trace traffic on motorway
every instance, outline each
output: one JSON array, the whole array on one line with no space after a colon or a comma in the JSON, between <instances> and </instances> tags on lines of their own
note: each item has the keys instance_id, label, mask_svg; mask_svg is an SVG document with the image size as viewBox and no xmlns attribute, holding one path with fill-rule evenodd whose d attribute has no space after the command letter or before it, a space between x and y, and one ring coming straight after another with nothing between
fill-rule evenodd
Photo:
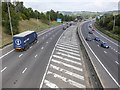
<instances>
[{"instance_id":1,"label":"traffic on motorway","mask_svg":"<svg viewBox=\"0 0 120 90\"><path fill-rule=\"evenodd\" d=\"M118 11L118 7L120 6L120 2L116 1L112 2L101 1L97 0L89 2L88 1L70 0L67 1L63 0L43 0L45 1L34 0L34 2L20 1L11 1L7 2L3 0L0 4L1 8L0 15L1 19L0 30L0 37L2 41L0 48L0 89L3 90L38 90L46 89L50 90L54 89L67 90L90 90L104 90L108 89L113 90L118 90L120 87L120 74L119 76L120 68L120 39L119 41L120 35L120 14Z\"/></svg>"}]
</instances>

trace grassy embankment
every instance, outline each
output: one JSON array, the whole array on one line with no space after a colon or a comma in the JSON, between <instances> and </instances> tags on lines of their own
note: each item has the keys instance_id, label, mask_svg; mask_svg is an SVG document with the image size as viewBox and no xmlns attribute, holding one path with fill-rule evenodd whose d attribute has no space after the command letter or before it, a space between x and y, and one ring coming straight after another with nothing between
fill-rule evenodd
<instances>
[{"instance_id":1,"label":"grassy embankment","mask_svg":"<svg viewBox=\"0 0 120 90\"><path fill-rule=\"evenodd\" d=\"M46 28L50 28L50 27L58 25L59 23L55 21L54 21L50 23L52 24L48 25L44 23L42 23L39 19L39 24L38 23L37 25L37 20L35 19L32 19L28 20L23 20L19 22L19 31L21 32L29 30L39 31L46 29ZM8 35L3 32L5 29L5 28L0 26L0 30L2 30L2 34L1 33L0 35L1 35L3 36L1 37L0 38L1 39L2 39L2 44L0 41L0 45L2 45L11 41L12 41L12 39L11 35ZM37 29L38 24L39 25L39 30Z\"/></svg>"},{"instance_id":2,"label":"grassy embankment","mask_svg":"<svg viewBox=\"0 0 120 90\"><path fill-rule=\"evenodd\" d=\"M102 28L95 23L94 24L94 25L98 30L112 38L120 42L120 39L117 37L108 33L109 32L105 32L108 30L106 30L103 28Z\"/></svg>"}]
</instances>

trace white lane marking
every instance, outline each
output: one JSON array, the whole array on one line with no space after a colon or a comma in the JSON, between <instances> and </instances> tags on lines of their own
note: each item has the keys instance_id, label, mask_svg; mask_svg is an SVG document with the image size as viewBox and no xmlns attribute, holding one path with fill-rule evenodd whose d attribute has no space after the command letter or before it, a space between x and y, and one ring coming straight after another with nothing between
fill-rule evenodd
<instances>
[{"instance_id":1,"label":"white lane marking","mask_svg":"<svg viewBox=\"0 0 120 90\"><path fill-rule=\"evenodd\" d=\"M97 56L88 44L83 36L83 34L81 32L81 26L80 28L80 32L83 39L86 44L90 50L96 58L101 65L105 70L115 83L120 87L119 83L115 80L115 79L107 69Z\"/></svg>"},{"instance_id":2,"label":"white lane marking","mask_svg":"<svg viewBox=\"0 0 120 90\"><path fill-rule=\"evenodd\" d=\"M43 49L44 49L44 47L40 48Z\"/></svg>"},{"instance_id":3,"label":"white lane marking","mask_svg":"<svg viewBox=\"0 0 120 90\"><path fill-rule=\"evenodd\" d=\"M97 31L96 32L107 40L114 44L115 45L119 47L120 47L117 43L115 43L104 36Z\"/></svg>"},{"instance_id":4,"label":"white lane marking","mask_svg":"<svg viewBox=\"0 0 120 90\"><path fill-rule=\"evenodd\" d=\"M56 54L57 54L68 57L73 59L80 60L82 60L80 58L70 55L65 54L60 52L56 52Z\"/></svg>"},{"instance_id":5,"label":"white lane marking","mask_svg":"<svg viewBox=\"0 0 120 90\"><path fill-rule=\"evenodd\" d=\"M33 46L29 47L32 48L32 47Z\"/></svg>"},{"instance_id":6,"label":"white lane marking","mask_svg":"<svg viewBox=\"0 0 120 90\"><path fill-rule=\"evenodd\" d=\"M79 53L79 51L77 51L70 49L65 48L61 47L57 47L57 48L69 51L77 53Z\"/></svg>"},{"instance_id":7,"label":"white lane marking","mask_svg":"<svg viewBox=\"0 0 120 90\"><path fill-rule=\"evenodd\" d=\"M79 68L69 64L64 63L60 61L58 61L54 59L52 59L52 62L64 65L65 66L79 71L82 72L84 70L81 68Z\"/></svg>"},{"instance_id":8,"label":"white lane marking","mask_svg":"<svg viewBox=\"0 0 120 90\"><path fill-rule=\"evenodd\" d=\"M1 70L1 72L5 71L7 68L6 66L5 68Z\"/></svg>"},{"instance_id":9,"label":"white lane marking","mask_svg":"<svg viewBox=\"0 0 120 90\"><path fill-rule=\"evenodd\" d=\"M55 50L55 46L52 52L48 63L44 74L40 85L40 88L42 88L43 83L45 79L46 73L47 75L48 68L50 64L50 62L52 59L53 54ZM59 40L60 42L60 40L63 35L63 33L66 31L64 31L59 38L55 45L56 46L58 42Z\"/></svg>"},{"instance_id":10,"label":"white lane marking","mask_svg":"<svg viewBox=\"0 0 120 90\"><path fill-rule=\"evenodd\" d=\"M56 46L67 48L78 50L78 48L76 48L64 45L58 45Z\"/></svg>"},{"instance_id":11,"label":"white lane marking","mask_svg":"<svg viewBox=\"0 0 120 90\"><path fill-rule=\"evenodd\" d=\"M35 59L37 56L39 55L35 55Z\"/></svg>"},{"instance_id":12,"label":"white lane marking","mask_svg":"<svg viewBox=\"0 0 120 90\"><path fill-rule=\"evenodd\" d=\"M119 65L118 61L115 61L115 63Z\"/></svg>"},{"instance_id":13,"label":"white lane marking","mask_svg":"<svg viewBox=\"0 0 120 90\"><path fill-rule=\"evenodd\" d=\"M55 73L48 71L48 74L51 74L56 78L60 79L66 83L67 82L72 85L79 88L85 88L86 86L77 82L74 81L65 77L59 75Z\"/></svg>"},{"instance_id":14,"label":"white lane marking","mask_svg":"<svg viewBox=\"0 0 120 90\"><path fill-rule=\"evenodd\" d=\"M77 49L78 45L74 45L69 43L58 43L58 45L65 45L73 47L76 47Z\"/></svg>"},{"instance_id":15,"label":"white lane marking","mask_svg":"<svg viewBox=\"0 0 120 90\"><path fill-rule=\"evenodd\" d=\"M47 41L46 43L48 43Z\"/></svg>"},{"instance_id":16,"label":"white lane marking","mask_svg":"<svg viewBox=\"0 0 120 90\"><path fill-rule=\"evenodd\" d=\"M99 47L100 47L100 45L96 45Z\"/></svg>"},{"instance_id":17,"label":"white lane marking","mask_svg":"<svg viewBox=\"0 0 120 90\"><path fill-rule=\"evenodd\" d=\"M15 50L16 49L14 49L10 51L0 57L0 59L1 59Z\"/></svg>"},{"instance_id":18,"label":"white lane marking","mask_svg":"<svg viewBox=\"0 0 120 90\"><path fill-rule=\"evenodd\" d=\"M39 43L39 41L36 42Z\"/></svg>"},{"instance_id":19,"label":"white lane marking","mask_svg":"<svg viewBox=\"0 0 120 90\"><path fill-rule=\"evenodd\" d=\"M44 82L46 86L48 86L50 88L59 88L57 85L47 80L44 81Z\"/></svg>"},{"instance_id":20,"label":"white lane marking","mask_svg":"<svg viewBox=\"0 0 120 90\"><path fill-rule=\"evenodd\" d=\"M69 79L68 81L70 84L75 86L79 88L86 88L86 86L81 84Z\"/></svg>"},{"instance_id":21,"label":"white lane marking","mask_svg":"<svg viewBox=\"0 0 120 90\"><path fill-rule=\"evenodd\" d=\"M75 64L82 65L81 63L75 61L65 58L62 57L57 55L53 55L53 57L58 58L62 60L70 62Z\"/></svg>"},{"instance_id":22,"label":"white lane marking","mask_svg":"<svg viewBox=\"0 0 120 90\"><path fill-rule=\"evenodd\" d=\"M19 54L19 58L23 55L22 53L20 56Z\"/></svg>"},{"instance_id":23,"label":"white lane marking","mask_svg":"<svg viewBox=\"0 0 120 90\"><path fill-rule=\"evenodd\" d=\"M107 53L105 50L104 53Z\"/></svg>"},{"instance_id":24,"label":"white lane marking","mask_svg":"<svg viewBox=\"0 0 120 90\"><path fill-rule=\"evenodd\" d=\"M24 72L28 69L26 68L25 68L22 73L26 73Z\"/></svg>"},{"instance_id":25,"label":"white lane marking","mask_svg":"<svg viewBox=\"0 0 120 90\"><path fill-rule=\"evenodd\" d=\"M79 75L75 73L71 72L67 70L56 66L51 64L50 67L61 72L65 72L64 73L74 77L81 80L84 80L84 76Z\"/></svg>"},{"instance_id":26,"label":"white lane marking","mask_svg":"<svg viewBox=\"0 0 120 90\"><path fill-rule=\"evenodd\" d=\"M72 53L74 52L70 52L63 50L59 49L55 49L58 51L70 54L77 56L80 56L80 54Z\"/></svg>"}]
</instances>

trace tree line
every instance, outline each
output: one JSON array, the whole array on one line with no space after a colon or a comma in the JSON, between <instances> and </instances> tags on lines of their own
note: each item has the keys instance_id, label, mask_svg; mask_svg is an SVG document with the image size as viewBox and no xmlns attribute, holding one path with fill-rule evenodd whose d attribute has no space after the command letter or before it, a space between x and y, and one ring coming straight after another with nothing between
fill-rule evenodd
<instances>
[{"instance_id":1,"label":"tree line","mask_svg":"<svg viewBox=\"0 0 120 90\"><path fill-rule=\"evenodd\" d=\"M97 22L97 26L98 25L103 28L104 28L109 31L115 34L120 35L120 14L115 15L111 14L106 14L108 13L105 14L99 18L98 17L96 18ZM114 21L115 19L115 23L114 25Z\"/></svg>"},{"instance_id":2,"label":"tree line","mask_svg":"<svg viewBox=\"0 0 120 90\"><path fill-rule=\"evenodd\" d=\"M26 8L23 4L23 2L16 2L10 3L12 2L6 3L8 2L2 2L2 26L6 27L5 28L5 31L4 32L8 34L11 34L10 28L10 24L8 10L8 5L9 7L10 12L11 16L11 20L13 29L13 34L18 34L19 32L19 27L18 29L19 23L19 21L22 20L29 20L31 18L39 19L44 23L49 25L50 24L49 20L52 21L57 21L57 17L58 18L62 19L62 21L71 21L75 19L75 17L67 15L62 15L64 14L57 12L59 11L55 12L54 10L47 11L46 13L40 12L42 13L38 12L40 11L34 10L31 8Z\"/></svg>"}]
</instances>

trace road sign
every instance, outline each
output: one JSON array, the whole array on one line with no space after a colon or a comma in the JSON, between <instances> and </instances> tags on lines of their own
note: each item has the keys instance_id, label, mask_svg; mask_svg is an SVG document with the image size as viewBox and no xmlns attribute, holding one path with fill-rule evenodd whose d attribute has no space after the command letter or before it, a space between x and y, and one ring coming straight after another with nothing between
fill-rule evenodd
<instances>
[{"instance_id":1,"label":"road sign","mask_svg":"<svg viewBox=\"0 0 120 90\"><path fill-rule=\"evenodd\" d=\"M62 19L57 19L57 22L62 22Z\"/></svg>"}]
</instances>

